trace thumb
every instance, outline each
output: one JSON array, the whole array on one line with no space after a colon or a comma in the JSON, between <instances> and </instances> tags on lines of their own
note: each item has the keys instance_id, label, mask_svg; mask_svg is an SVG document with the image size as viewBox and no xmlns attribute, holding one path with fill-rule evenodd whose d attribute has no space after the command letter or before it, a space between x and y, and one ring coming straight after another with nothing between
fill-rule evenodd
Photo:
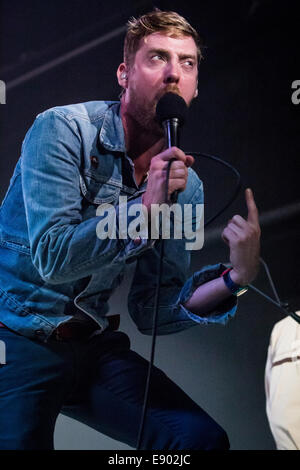
<instances>
[{"instance_id":1,"label":"thumb","mask_svg":"<svg viewBox=\"0 0 300 470\"><path fill-rule=\"evenodd\" d=\"M185 165L188 167L191 167L193 164L195 160L194 157L193 157L190 155L186 155Z\"/></svg>"}]
</instances>

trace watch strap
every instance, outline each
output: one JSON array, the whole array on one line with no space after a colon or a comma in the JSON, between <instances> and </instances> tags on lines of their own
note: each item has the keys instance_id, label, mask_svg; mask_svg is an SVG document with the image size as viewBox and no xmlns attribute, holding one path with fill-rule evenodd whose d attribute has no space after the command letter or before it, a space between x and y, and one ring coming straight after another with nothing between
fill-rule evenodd
<instances>
[{"instance_id":1,"label":"watch strap","mask_svg":"<svg viewBox=\"0 0 300 470\"><path fill-rule=\"evenodd\" d=\"M230 275L230 271L234 268L227 268L221 275L221 277L223 277L224 282L226 286L234 296L239 296L243 294L248 291L248 286L242 286L238 284L233 281Z\"/></svg>"}]
</instances>

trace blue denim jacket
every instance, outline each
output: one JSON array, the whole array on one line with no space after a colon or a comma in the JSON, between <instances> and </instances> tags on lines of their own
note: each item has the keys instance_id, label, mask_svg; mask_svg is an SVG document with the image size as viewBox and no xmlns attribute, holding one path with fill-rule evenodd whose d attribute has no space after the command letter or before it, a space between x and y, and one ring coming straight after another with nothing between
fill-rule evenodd
<instances>
[{"instance_id":1,"label":"blue denim jacket","mask_svg":"<svg viewBox=\"0 0 300 470\"><path fill-rule=\"evenodd\" d=\"M99 218L96 214L98 205L105 203L114 204L118 212L118 198L123 195L128 197L128 207L133 203L141 202L141 197L146 188L147 182L138 187L134 178L133 164L126 152L119 102L104 102L98 101L53 108L38 115L25 137L22 146L22 151L0 210L0 320L9 328L28 337L46 341L58 325L71 319L76 312L80 311L92 318L104 329L108 326L107 314L109 297L122 281L126 263L136 260L135 274L128 298L129 312L141 333L151 334L153 305L159 255L159 239L154 243L147 239L141 239L139 244L129 237L124 239L101 239L96 236L96 229ZM165 253L158 323L158 334L166 334L182 330L197 324L213 322L225 323L235 313L236 301L232 296L205 317L199 317L182 306L199 284L219 276L224 267L220 265L208 266L188 277L190 253L184 246L185 240L165 240ZM178 202L192 204L203 203L202 183L193 170L189 169L187 188L179 195Z\"/></svg>"}]
</instances>

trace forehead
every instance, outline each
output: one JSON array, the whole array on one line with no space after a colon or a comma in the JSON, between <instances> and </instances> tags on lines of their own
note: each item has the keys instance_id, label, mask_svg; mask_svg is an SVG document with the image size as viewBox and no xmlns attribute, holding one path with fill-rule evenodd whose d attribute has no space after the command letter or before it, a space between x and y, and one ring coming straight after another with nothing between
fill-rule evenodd
<instances>
[{"instance_id":1,"label":"forehead","mask_svg":"<svg viewBox=\"0 0 300 470\"><path fill-rule=\"evenodd\" d=\"M178 36L164 34L156 32L158 33L153 33L141 39L137 53L143 53L153 49L160 49L171 50L178 53L188 55L193 55L197 56L197 49L196 44L194 40L191 36L182 35Z\"/></svg>"}]
</instances>

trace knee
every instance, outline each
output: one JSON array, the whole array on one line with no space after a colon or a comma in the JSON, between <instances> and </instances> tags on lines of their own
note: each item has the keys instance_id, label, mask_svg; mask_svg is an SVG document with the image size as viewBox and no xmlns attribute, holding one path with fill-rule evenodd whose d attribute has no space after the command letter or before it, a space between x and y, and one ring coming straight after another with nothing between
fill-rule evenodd
<instances>
[{"instance_id":1,"label":"knee","mask_svg":"<svg viewBox=\"0 0 300 470\"><path fill-rule=\"evenodd\" d=\"M197 419L193 415L193 419L186 420L182 420L173 427L161 425L157 428L157 421L152 427L148 421L148 426L145 431L143 449L154 450L229 450L230 446L229 440L227 434L224 429L220 426L212 419L207 417L205 421Z\"/></svg>"},{"instance_id":2,"label":"knee","mask_svg":"<svg viewBox=\"0 0 300 470\"><path fill-rule=\"evenodd\" d=\"M209 435L208 437L206 450L229 450L230 446L228 436L224 429L220 426L216 424L213 430Z\"/></svg>"},{"instance_id":3,"label":"knee","mask_svg":"<svg viewBox=\"0 0 300 470\"><path fill-rule=\"evenodd\" d=\"M201 421L197 427L194 426L190 431L185 443L185 448L196 450L229 450L230 446L229 440L227 434L224 429L213 420L207 420L205 424Z\"/></svg>"}]
</instances>

